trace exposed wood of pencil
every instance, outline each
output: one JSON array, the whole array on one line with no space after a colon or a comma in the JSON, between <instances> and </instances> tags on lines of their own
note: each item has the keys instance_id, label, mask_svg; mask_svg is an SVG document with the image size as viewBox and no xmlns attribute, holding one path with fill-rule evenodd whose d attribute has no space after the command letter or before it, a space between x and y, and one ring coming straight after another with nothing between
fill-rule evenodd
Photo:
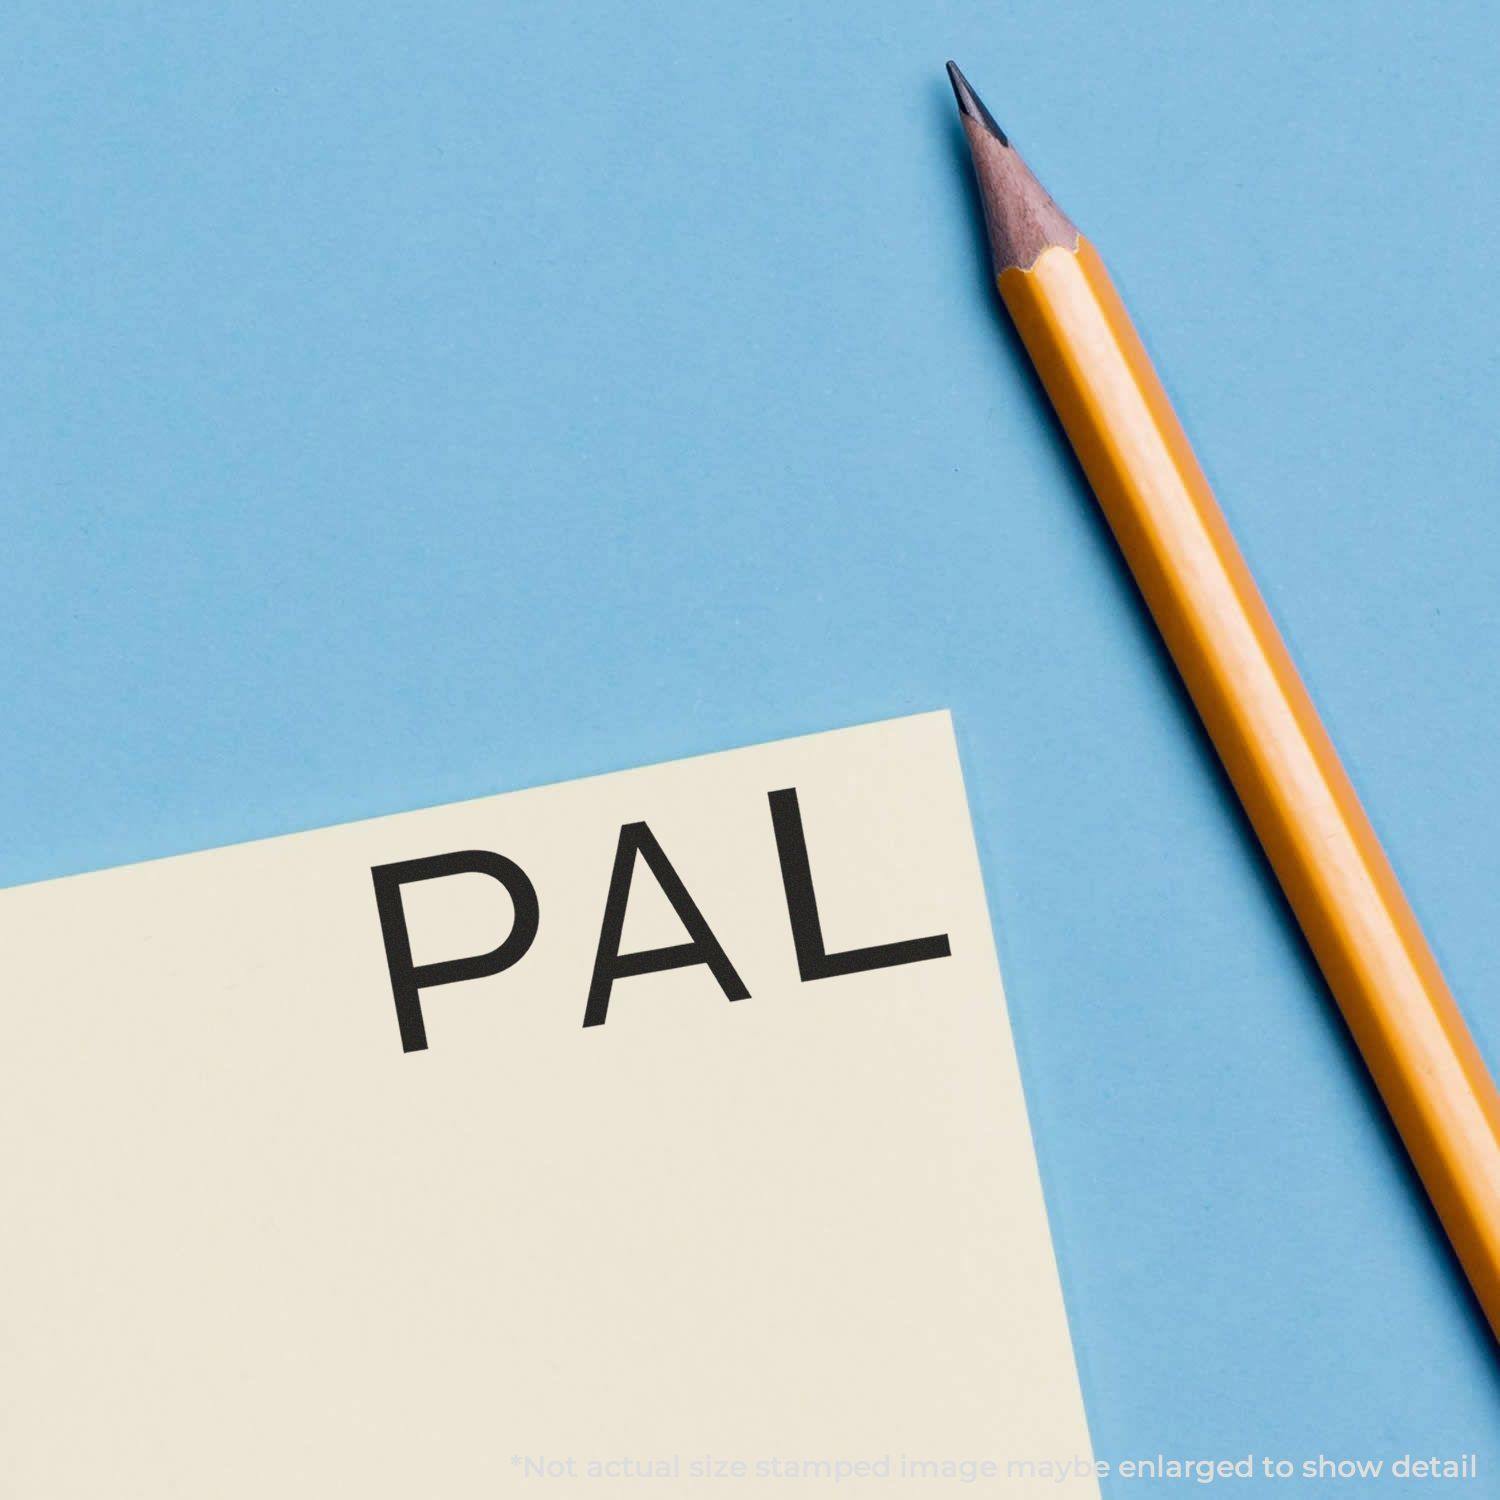
<instances>
[{"instance_id":1,"label":"exposed wood of pencil","mask_svg":"<svg viewBox=\"0 0 1500 1500\"><path fill-rule=\"evenodd\" d=\"M1500 1099L1480 1054L1263 601L1102 261L1044 191L955 68L949 64L989 226L999 289L1130 567L1494 1331L1500 1338Z\"/></svg>"}]
</instances>

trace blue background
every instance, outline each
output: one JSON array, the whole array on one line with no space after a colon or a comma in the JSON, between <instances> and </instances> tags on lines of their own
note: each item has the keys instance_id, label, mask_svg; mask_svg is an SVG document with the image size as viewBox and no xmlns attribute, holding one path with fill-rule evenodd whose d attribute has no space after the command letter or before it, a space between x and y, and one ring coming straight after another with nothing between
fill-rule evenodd
<instances>
[{"instance_id":1,"label":"blue background","mask_svg":"<svg viewBox=\"0 0 1500 1500\"><path fill-rule=\"evenodd\" d=\"M19 882L948 705L956 714L1094 1436L1100 1456L1473 1452L1500 1473L1500 1379L1492 1345L991 294L942 60L955 55L1075 218L1100 241L1487 1055L1499 1055L1500 573L1495 24L1483 3L1165 4L666 3L44 4L10 5L0 23L0 326L5 512L0 613L0 882ZM1238 1491L1325 1493L1325 1486L1256 1481ZM1480 1492L1480 1486L1388 1485L1380 1493Z\"/></svg>"}]
</instances>

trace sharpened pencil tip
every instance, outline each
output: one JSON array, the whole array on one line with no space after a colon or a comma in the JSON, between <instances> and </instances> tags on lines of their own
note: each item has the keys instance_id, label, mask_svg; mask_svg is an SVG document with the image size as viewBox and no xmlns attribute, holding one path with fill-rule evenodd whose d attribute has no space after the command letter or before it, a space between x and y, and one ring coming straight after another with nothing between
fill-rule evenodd
<instances>
[{"instance_id":1,"label":"sharpened pencil tip","mask_svg":"<svg viewBox=\"0 0 1500 1500\"><path fill-rule=\"evenodd\" d=\"M1080 235L1070 219L1058 208L969 85L955 63L946 64L972 159L997 276L1009 269L1029 270L1044 250L1056 246L1076 249Z\"/></svg>"},{"instance_id":2,"label":"sharpened pencil tip","mask_svg":"<svg viewBox=\"0 0 1500 1500\"><path fill-rule=\"evenodd\" d=\"M957 65L950 59L945 66L961 113L986 129L1004 146L1009 146L1008 138L981 100L973 90Z\"/></svg>"}]
</instances>

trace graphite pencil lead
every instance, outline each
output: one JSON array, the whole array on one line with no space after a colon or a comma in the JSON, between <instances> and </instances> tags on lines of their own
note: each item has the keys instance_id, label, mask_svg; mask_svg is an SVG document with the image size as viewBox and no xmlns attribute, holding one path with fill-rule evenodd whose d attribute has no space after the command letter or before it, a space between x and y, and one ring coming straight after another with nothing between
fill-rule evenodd
<instances>
[{"instance_id":1,"label":"graphite pencil lead","mask_svg":"<svg viewBox=\"0 0 1500 1500\"><path fill-rule=\"evenodd\" d=\"M1009 146L1008 138L982 101L973 90L955 62L949 60L945 66L961 113L984 127L1004 146Z\"/></svg>"}]
</instances>

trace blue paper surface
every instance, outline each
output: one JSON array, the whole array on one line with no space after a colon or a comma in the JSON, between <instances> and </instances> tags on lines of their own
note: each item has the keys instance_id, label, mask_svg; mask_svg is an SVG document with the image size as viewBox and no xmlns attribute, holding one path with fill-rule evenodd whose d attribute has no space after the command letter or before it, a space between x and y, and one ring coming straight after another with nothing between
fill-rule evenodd
<instances>
[{"instance_id":1,"label":"blue paper surface","mask_svg":"<svg viewBox=\"0 0 1500 1500\"><path fill-rule=\"evenodd\" d=\"M270 5L12 4L0 20L6 169L0 181L0 431L7 498L0 598L0 879L8 884L942 706L955 713L1098 1456L1480 1456L1482 1477L1500 1473L1500 1383L1493 1345L989 288L966 161L941 65L951 54L1110 264L1488 1058L1500 1058L1500 797L1493 778L1500 723L1500 315L1493 15L1486 4L903 4L471 3ZM1362 1493L1360 1485L1254 1479L1236 1493ZM1384 1479L1378 1494L1490 1493L1484 1486Z\"/></svg>"}]
</instances>

